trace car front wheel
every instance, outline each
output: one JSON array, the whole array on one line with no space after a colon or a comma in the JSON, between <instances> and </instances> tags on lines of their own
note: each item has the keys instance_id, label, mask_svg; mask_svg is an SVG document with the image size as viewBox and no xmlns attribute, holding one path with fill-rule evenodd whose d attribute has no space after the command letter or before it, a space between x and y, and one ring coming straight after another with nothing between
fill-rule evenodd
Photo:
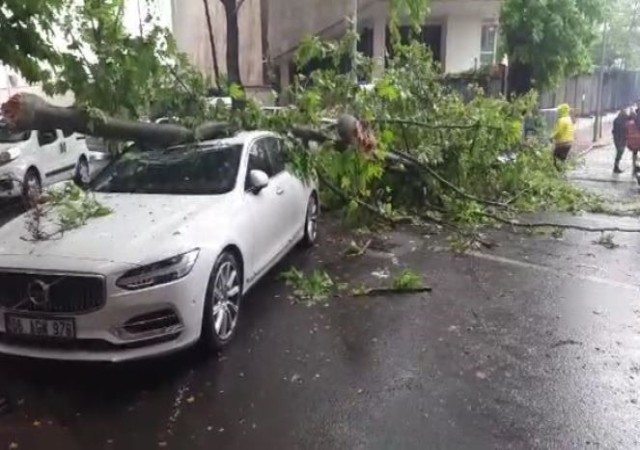
<instances>
[{"instance_id":1,"label":"car front wheel","mask_svg":"<svg viewBox=\"0 0 640 450\"><path fill-rule=\"evenodd\" d=\"M306 215L304 229L304 236L302 242L301 242L304 247L312 247L316 242L318 234L318 223L320 208L317 196L314 192L310 197L308 202Z\"/></svg>"},{"instance_id":2,"label":"car front wheel","mask_svg":"<svg viewBox=\"0 0 640 450\"><path fill-rule=\"evenodd\" d=\"M81 187L85 187L89 184L90 180L90 170L88 162L84 157L79 159L76 168L76 172L74 178L76 184Z\"/></svg>"},{"instance_id":3,"label":"car front wheel","mask_svg":"<svg viewBox=\"0 0 640 450\"><path fill-rule=\"evenodd\" d=\"M37 198L40 194L42 189L41 181L38 172L32 168L27 171L25 175L22 186L22 196L26 207L29 207L33 206L33 203Z\"/></svg>"},{"instance_id":4,"label":"car front wheel","mask_svg":"<svg viewBox=\"0 0 640 450\"><path fill-rule=\"evenodd\" d=\"M223 252L216 261L209 280L206 294L202 333L202 342L207 350L213 351L222 349L231 341L235 334L238 324L242 294L242 270L236 257L231 252Z\"/></svg>"}]
</instances>

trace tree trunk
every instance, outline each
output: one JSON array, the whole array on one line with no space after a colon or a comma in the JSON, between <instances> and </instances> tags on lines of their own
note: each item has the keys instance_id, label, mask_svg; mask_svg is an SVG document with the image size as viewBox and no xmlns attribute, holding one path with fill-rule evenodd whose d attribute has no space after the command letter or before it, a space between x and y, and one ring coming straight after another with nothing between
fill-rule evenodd
<instances>
[{"instance_id":1,"label":"tree trunk","mask_svg":"<svg viewBox=\"0 0 640 450\"><path fill-rule=\"evenodd\" d=\"M533 86L533 67L528 64L524 64L517 61L513 61L509 60L510 64L508 68L508 88L509 98L524 95L530 92Z\"/></svg>"},{"instance_id":2,"label":"tree trunk","mask_svg":"<svg viewBox=\"0 0 640 450\"><path fill-rule=\"evenodd\" d=\"M242 86L239 59L240 55L239 44L239 34L238 11L238 7L237 0L221 0L224 7L227 26L227 47L226 52L227 74L229 83Z\"/></svg>"},{"instance_id":3,"label":"tree trunk","mask_svg":"<svg viewBox=\"0 0 640 450\"><path fill-rule=\"evenodd\" d=\"M215 81L216 88L220 89L220 73L218 61L217 56L217 51L215 43L213 28L212 26L210 10L208 0L203 0L208 29L211 50Z\"/></svg>"},{"instance_id":4,"label":"tree trunk","mask_svg":"<svg viewBox=\"0 0 640 450\"><path fill-rule=\"evenodd\" d=\"M224 123L210 122L193 129L173 124L160 124L118 119L99 114L91 116L87 111L78 108L53 106L38 96L26 93L15 95L2 105L1 112L10 127L16 131L61 129L65 131L91 135L105 139L125 141L136 141L163 148L227 136L232 131L230 125Z\"/></svg>"}]
</instances>

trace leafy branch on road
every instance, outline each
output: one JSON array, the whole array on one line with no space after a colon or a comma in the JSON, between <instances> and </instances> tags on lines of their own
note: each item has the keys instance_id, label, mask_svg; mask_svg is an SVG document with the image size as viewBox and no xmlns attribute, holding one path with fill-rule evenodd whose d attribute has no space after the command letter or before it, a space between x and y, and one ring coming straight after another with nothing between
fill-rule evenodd
<instances>
[{"instance_id":1,"label":"leafy branch on road","mask_svg":"<svg viewBox=\"0 0 640 450\"><path fill-rule=\"evenodd\" d=\"M287 286L292 289L293 299L308 306L325 305L333 294L334 295L339 287L327 272L319 270L314 270L310 275L306 275L298 269L294 267L288 271L281 274L280 278L284 280Z\"/></svg>"},{"instance_id":2,"label":"leafy branch on road","mask_svg":"<svg viewBox=\"0 0 640 450\"><path fill-rule=\"evenodd\" d=\"M615 243L613 234L607 234L603 233L598 240L594 240L592 244L600 245L610 250L613 250L620 247L620 245L616 243Z\"/></svg>"},{"instance_id":3,"label":"leafy branch on road","mask_svg":"<svg viewBox=\"0 0 640 450\"><path fill-rule=\"evenodd\" d=\"M315 270L308 275L294 267L280 276L293 291L292 298L296 301L308 306L326 305L331 297L338 295L348 289L348 283L338 283L324 270ZM364 285L350 290L351 297L368 297L401 294L431 292L432 288L423 284L422 276L410 270L405 270L394 279L390 287L369 287Z\"/></svg>"}]
</instances>

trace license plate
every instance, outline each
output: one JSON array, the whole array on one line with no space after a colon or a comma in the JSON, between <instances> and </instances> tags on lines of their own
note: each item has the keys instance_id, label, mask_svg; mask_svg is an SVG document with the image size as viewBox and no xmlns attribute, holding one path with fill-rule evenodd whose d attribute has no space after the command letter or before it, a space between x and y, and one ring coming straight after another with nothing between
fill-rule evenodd
<instances>
[{"instance_id":1,"label":"license plate","mask_svg":"<svg viewBox=\"0 0 640 450\"><path fill-rule=\"evenodd\" d=\"M35 317L5 314L5 322L6 332L11 335L15 335L37 337L46 337L68 339L75 338L76 334L74 319L63 318L59 319L44 319Z\"/></svg>"}]
</instances>

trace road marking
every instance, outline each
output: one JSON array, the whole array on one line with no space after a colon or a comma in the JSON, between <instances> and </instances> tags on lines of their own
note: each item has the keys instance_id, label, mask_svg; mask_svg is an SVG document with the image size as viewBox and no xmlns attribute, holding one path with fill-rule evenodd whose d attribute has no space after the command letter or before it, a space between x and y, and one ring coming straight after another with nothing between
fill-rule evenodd
<instances>
[{"instance_id":1,"label":"road marking","mask_svg":"<svg viewBox=\"0 0 640 450\"><path fill-rule=\"evenodd\" d=\"M473 251L467 253L467 255L480 259L518 267L530 269L557 274L563 274L558 268L549 267L523 261L516 260L500 256ZM636 291L640 291L640 286L608 279L596 276L571 273L565 273L570 277L592 282Z\"/></svg>"}]
</instances>

